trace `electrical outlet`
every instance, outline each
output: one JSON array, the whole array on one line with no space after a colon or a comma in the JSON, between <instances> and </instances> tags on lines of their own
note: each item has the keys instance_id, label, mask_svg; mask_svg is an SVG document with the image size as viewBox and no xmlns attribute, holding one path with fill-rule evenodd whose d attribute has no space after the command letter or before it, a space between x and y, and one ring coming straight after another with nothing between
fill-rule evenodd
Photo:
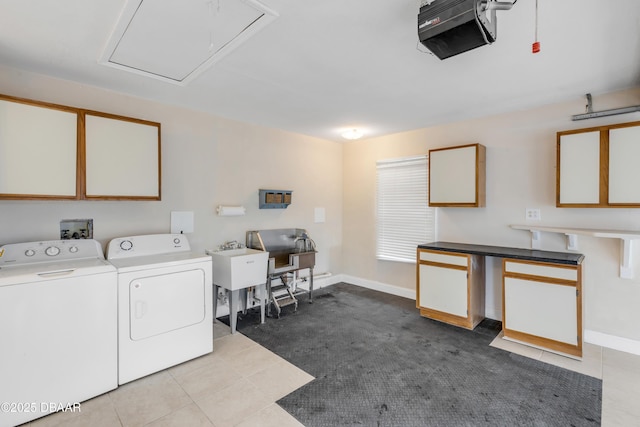
<instances>
[{"instance_id":1,"label":"electrical outlet","mask_svg":"<svg viewBox=\"0 0 640 427\"><path fill-rule=\"evenodd\" d=\"M528 221L540 221L541 219L541 214L540 209L536 208L526 208L525 219Z\"/></svg>"}]
</instances>

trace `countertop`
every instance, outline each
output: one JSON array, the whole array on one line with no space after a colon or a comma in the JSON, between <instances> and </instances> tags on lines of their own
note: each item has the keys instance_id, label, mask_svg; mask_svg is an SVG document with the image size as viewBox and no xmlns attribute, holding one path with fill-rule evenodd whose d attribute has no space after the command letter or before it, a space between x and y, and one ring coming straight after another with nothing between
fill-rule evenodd
<instances>
[{"instance_id":1,"label":"countertop","mask_svg":"<svg viewBox=\"0 0 640 427\"><path fill-rule=\"evenodd\" d=\"M536 250L508 247L447 242L434 242L418 245L419 249L428 249L476 255L488 256L554 263L572 265L578 265L582 263L585 255L578 253L571 253Z\"/></svg>"}]
</instances>

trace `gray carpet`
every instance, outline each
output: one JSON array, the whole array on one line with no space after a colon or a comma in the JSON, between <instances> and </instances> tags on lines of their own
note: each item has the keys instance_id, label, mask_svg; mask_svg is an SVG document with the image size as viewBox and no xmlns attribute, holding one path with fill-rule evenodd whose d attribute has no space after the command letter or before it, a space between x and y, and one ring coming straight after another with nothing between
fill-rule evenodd
<instances>
[{"instance_id":1,"label":"gray carpet","mask_svg":"<svg viewBox=\"0 0 640 427\"><path fill-rule=\"evenodd\" d=\"M271 318L259 326L259 313L252 309L237 322L239 331L312 375L315 380L277 402L307 427L360 425L377 426L598 426L601 418L602 382L596 379L488 346L499 331L499 322L488 321L469 331L420 317L414 301L342 283L315 291L313 305L302 299L296 312L287 306L279 319Z\"/></svg>"}]
</instances>

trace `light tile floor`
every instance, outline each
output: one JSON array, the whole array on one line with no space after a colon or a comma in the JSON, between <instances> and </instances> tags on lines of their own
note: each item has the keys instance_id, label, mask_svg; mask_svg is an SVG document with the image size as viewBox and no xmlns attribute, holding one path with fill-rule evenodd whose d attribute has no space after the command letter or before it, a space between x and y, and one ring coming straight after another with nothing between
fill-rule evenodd
<instances>
[{"instance_id":1,"label":"light tile floor","mask_svg":"<svg viewBox=\"0 0 640 427\"><path fill-rule=\"evenodd\" d=\"M314 379L315 378L241 334L231 334L227 326L216 321L214 325L214 352L121 386L117 389L82 403L80 412L59 412L25 424L31 427L73 426L110 427L116 426L183 427L207 426L212 427L298 427L302 425L274 402Z\"/></svg>"},{"instance_id":2,"label":"light tile floor","mask_svg":"<svg viewBox=\"0 0 640 427\"><path fill-rule=\"evenodd\" d=\"M302 425L274 402L309 382L313 377L241 334L230 335L228 326L216 322L214 329L214 352L122 386L115 390L82 403L81 412L56 413L27 424L34 427L63 426L79 427L148 426L152 427L193 426L224 427L228 426L249 427L293 427ZM502 339L500 335L491 343L492 346L603 379L602 427L640 427L640 356L591 345L585 343L583 361L576 360Z\"/></svg>"},{"instance_id":3,"label":"light tile floor","mask_svg":"<svg viewBox=\"0 0 640 427\"><path fill-rule=\"evenodd\" d=\"M503 339L501 332L490 345L498 348L555 365L601 379L603 383L602 414L602 427L640 427L640 356L587 343L583 343L583 357L581 361L531 347Z\"/></svg>"}]
</instances>

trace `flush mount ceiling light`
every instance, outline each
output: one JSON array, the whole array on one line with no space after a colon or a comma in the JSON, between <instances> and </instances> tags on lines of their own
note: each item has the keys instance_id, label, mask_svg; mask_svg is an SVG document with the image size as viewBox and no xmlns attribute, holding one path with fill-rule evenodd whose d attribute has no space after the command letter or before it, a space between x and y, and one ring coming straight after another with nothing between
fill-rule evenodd
<instances>
[{"instance_id":1,"label":"flush mount ceiling light","mask_svg":"<svg viewBox=\"0 0 640 427\"><path fill-rule=\"evenodd\" d=\"M363 136L363 132L355 128L349 130L342 133L341 136L346 139L351 140L355 140L360 138Z\"/></svg>"},{"instance_id":2,"label":"flush mount ceiling light","mask_svg":"<svg viewBox=\"0 0 640 427\"><path fill-rule=\"evenodd\" d=\"M99 62L106 65L180 85L185 85L213 64L274 20L279 15L256 0L128 0Z\"/></svg>"}]
</instances>

